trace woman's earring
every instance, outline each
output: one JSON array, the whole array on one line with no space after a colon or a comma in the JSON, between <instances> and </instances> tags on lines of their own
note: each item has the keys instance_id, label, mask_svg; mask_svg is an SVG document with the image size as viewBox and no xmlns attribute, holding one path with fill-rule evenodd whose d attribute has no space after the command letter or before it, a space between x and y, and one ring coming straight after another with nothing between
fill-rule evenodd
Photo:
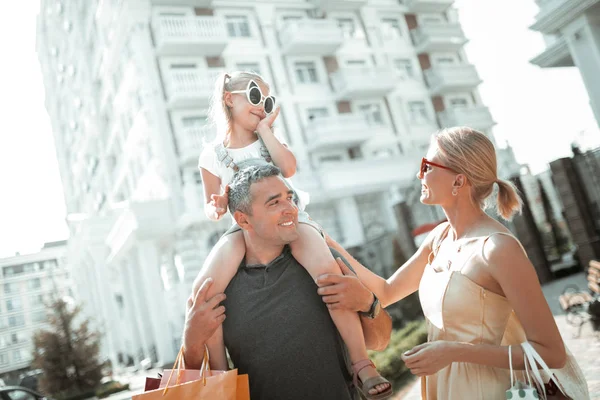
<instances>
[{"instance_id":1,"label":"woman's earring","mask_svg":"<svg viewBox=\"0 0 600 400\"><path fill-rule=\"evenodd\" d=\"M454 189L453 187L452 194L453 196L457 196L458 195L458 191L456 187Z\"/></svg>"}]
</instances>

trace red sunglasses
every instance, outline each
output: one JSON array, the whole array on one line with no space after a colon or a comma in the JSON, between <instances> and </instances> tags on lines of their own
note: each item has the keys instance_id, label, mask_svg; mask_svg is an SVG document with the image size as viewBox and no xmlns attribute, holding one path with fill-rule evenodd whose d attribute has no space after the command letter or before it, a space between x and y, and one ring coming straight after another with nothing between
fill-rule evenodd
<instances>
[{"instance_id":1,"label":"red sunglasses","mask_svg":"<svg viewBox=\"0 0 600 400\"><path fill-rule=\"evenodd\" d=\"M430 161L423 157L421 161L421 163L418 178L422 179L424 175L428 170L429 167L432 166L436 167L450 171L454 173L458 173L457 172L450 168Z\"/></svg>"}]
</instances>

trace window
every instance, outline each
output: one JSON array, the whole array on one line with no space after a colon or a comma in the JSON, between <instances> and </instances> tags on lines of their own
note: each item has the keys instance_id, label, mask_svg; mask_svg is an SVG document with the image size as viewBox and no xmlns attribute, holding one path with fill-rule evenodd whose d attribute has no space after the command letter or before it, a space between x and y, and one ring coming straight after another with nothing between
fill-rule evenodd
<instances>
[{"instance_id":1,"label":"window","mask_svg":"<svg viewBox=\"0 0 600 400\"><path fill-rule=\"evenodd\" d=\"M348 60L346 61L346 65L350 67L365 67L367 64L366 60L362 60L356 59L354 60Z\"/></svg>"},{"instance_id":2,"label":"window","mask_svg":"<svg viewBox=\"0 0 600 400\"><path fill-rule=\"evenodd\" d=\"M381 27L382 31L382 35L384 39L397 39L402 37L402 31L399 20L395 18L383 18L381 21L382 25Z\"/></svg>"},{"instance_id":3,"label":"window","mask_svg":"<svg viewBox=\"0 0 600 400\"><path fill-rule=\"evenodd\" d=\"M23 315L14 315L8 317L8 323L9 327L19 327L24 325L24 319Z\"/></svg>"},{"instance_id":4,"label":"window","mask_svg":"<svg viewBox=\"0 0 600 400\"><path fill-rule=\"evenodd\" d=\"M395 70L401 78L405 79L410 78L414 78L414 70L412 61L409 59L396 59L392 61Z\"/></svg>"},{"instance_id":5,"label":"window","mask_svg":"<svg viewBox=\"0 0 600 400\"><path fill-rule=\"evenodd\" d=\"M339 18L337 19L338 25L342 31L344 38L354 38L358 37L356 30L355 23L353 19L349 18Z\"/></svg>"},{"instance_id":6,"label":"window","mask_svg":"<svg viewBox=\"0 0 600 400\"><path fill-rule=\"evenodd\" d=\"M248 18L245 16L226 16L226 21L227 25L228 33L230 37L250 37L250 28Z\"/></svg>"},{"instance_id":7,"label":"window","mask_svg":"<svg viewBox=\"0 0 600 400\"><path fill-rule=\"evenodd\" d=\"M313 62L296 62L294 65L295 72L297 81L304 84L309 83L318 83L318 81L315 63Z\"/></svg>"},{"instance_id":8,"label":"window","mask_svg":"<svg viewBox=\"0 0 600 400\"><path fill-rule=\"evenodd\" d=\"M468 108L468 103L467 99L463 98L453 98L449 101L451 109L452 108Z\"/></svg>"},{"instance_id":9,"label":"window","mask_svg":"<svg viewBox=\"0 0 600 400\"><path fill-rule=\"evenodd\" d=\"M9 360L8 361L8 357L6 353L0 353L0 365L3 365L8 364Z\"/></svg>"},{"instance_id":10,"label":"window","mask_svg":"<svg viewBox=\"0 0 600 400\"><path fill-rule=\"evenodd\" d=\"M30 307L32 308L42 306L44 305L43 295L39 294L38 295L34 295L30 297Z\"/></svg>"},{"instance_id":11,"label":"window","mask_svg":"<svg viewBox=\"0 0 600 400\"><path fill-rule=\"evenodd\" d=\"M171 63L173 64L169 64L169 68L172 69L195 69L197 68L197 64L193 63Z\"/></svg>"},{"instance_id":12,"label":"window","mask_svg":"<svg viewBox=\"0 0 600 400\"><path fill-rule=\"evenodd\" d=\"M408 103L409 113L409 118L411 123L421 123L428 122L429 118L426 107L425 102L421 101L414 101Z\"/></svg>"},{"instance_id":13,"label":"window","mask_svg":"<svg viewBox=\"0 0 600 400\"><path fill-rule=\"evenodd\" d=\"M306 114L308 118L309 121L312 121L317 118L322 118L327 117L329 116L329 112L327 108L323 107L318 107L320 108L310 108L306 110Z\"/></svg>"},{"instance_id":14,"label":"window","mask_svg":"<svg viewBox=\"0 0 600 400\"><path fill-rule=\"evenodd\" d=\"M456 63L456 59L454 57L448 56L444 56L440 57L435 57L434 60L435 60L434 63L438 65L449 65L454 64Z\"/></svg>"},{"instance_id":15,"label":"window","mask_svg":"<svg viewBox=\"0 0 600 400\"><path fill-rule=\"evenodd\" d=\"M419 20L420 24L423 25L433 25L440 24L444 22L444 17L440 15L430 15L426 16L422 16Z\"/></svg>"},{"instance_id":16,"label":"window","mask_svg":"<svg viewBox=\"0 0 600 400\"><path fill-rule=\"evenodd\" d=\"M376 104L372 103L373 104L363 104L358 107L359 111L365 118L370 125L384 125L385 123L382 115L381 108L380 104Z\"/></svg>"},{"instance_id":17,"label":"window","mask_svg":"<svg viewBox=\"0 0 600 400\"><path fill-rule=\"evenodd\" d=\"M338 162L342 161L342 157L339 155L331 155L327 156L323 156L319 158L319 160L321 163L334 162Z\"/></svg>"},{"instance_id":18,"label":"window","mask_svg":"<svg viewBox=\"0 0 600 400\"><path fill-rule=\"evenodd\" d=\"M6 308L8 312L17 310L21 308L21 303L19 298L12 298L14 299L10 299L6 300Z\"/></svg>"},{"instance_id":19,"label":"window","mask_svg":"<svg viewBox=\"0 0 600 400\"><path fill-rule=\"evenodd\" d=\"M40 323L45 322L47 318L46 311L44 310L40 310L33 312L31 315L31 321L34 323Z\"/></svg>"},{"instance_id":20,"label":"window","mask_svg":"<svg viewBox=\"0 0 600 400\"><path fill-rule=\"evenodd\" d=\"M16 292L16 287L14 283L5 283L4 286L4 294L10 294ZM6 268L5 270L5 275L6 273Z\"/></svg>"},{"instance_id":21,"label":"window","mask_svg":"<svg viewBox=\"0 0 600 400\"><path fill-rule=\"evenodd\" d=\"M29 289L33 290L40 289L41 287L41 282L40 278L35 278L29 281Z\"/></svg>"},{"instance_id":22,"label":"window","mask_svg":"<svg viewBox=\"0 0 600 400\"><path fill-rule=\"evenodd\" d=\"M350 159L362 159L363 157L361 149L359 146L355 146L357 147L352 147L348 149L348 155Z\"/></svg>"},{"instance_id":23,"label":"window","mask_svg":"<svg viewBox=\"0 0 600 400\"><path fill-rule=\"evenodd\" d=\"M237 63L237 69L241 71L244 71L253 72L259 75L262 75L261 70L259 63Z\"/></svg>"}]
</instances>

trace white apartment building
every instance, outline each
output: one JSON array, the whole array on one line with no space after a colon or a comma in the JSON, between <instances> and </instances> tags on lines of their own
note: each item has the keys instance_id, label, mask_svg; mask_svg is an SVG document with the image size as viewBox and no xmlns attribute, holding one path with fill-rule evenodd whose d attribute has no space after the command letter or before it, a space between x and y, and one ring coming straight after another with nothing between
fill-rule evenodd
<instances>
[{"instance_id":1,"label":"white apartment building","mask_svg":"<svg viewBox=\"0 0 600 400\"><path fill-rule=\"evenodd\" d=\"M536 0L540 10L536 17L536 21L529 28L543 34L546 45L545 51L533 58L530 62L543 68L566 67L571 67L575 66L579 69L590 99L590 105L594 113L596 120L600 126L600 81L597 74L600 69L600 0Z\"/></svg>"},{"instance_id":2,"label":"white apartment building","mask_svg":"<svg viewBox=\"0 0 600 400\"><path fill-rule=\"evenodd\" d=\"M70 295L70 281L65 257L67 242L58 242L46 243L39 252L25 255L21 255L0 259L0 377L29 367L31 363L33 346L33 335L36 330L46 327L47 313L46 305L58 296Z\"/></svg>"},{"instance_id":3,"label":"white apartment building","mask_svg":"<svg viewBox=\"0 0 600 400\"><path fill-rule=\"evenodd\" d=\"M104 354L116 364L150 357L157 362L173 361L180 344L185 302L193 280L207 254L230 221L213 222L204 217L202 185L197 163L204 138L215 134L205 121L216 74L239 69L257 71L267 79L282 108L276 125L299 159L295 185L312 193L308 212L334 237L376 271L390 265L392 256L390 241L398 227L391 207L395 199L414 199L413 189L420 190L415 175L432 133L442 126L468 125L490 134L494 122L476 90L481 80L463 51L466 39L450 0L163 0L41 0L37 46L46 89L46 105L52 121L71 230L68 253L79 295L89 312L105 324ZM415 223L437 217L416 212Z\"/></svg>"}]
</instances>

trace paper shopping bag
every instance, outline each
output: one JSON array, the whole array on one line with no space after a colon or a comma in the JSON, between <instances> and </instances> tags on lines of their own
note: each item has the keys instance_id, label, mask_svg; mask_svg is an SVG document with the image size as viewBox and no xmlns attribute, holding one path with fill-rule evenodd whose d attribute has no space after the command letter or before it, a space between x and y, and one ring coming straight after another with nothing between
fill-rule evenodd
<instances>
[{"instance_id":1,"label":"paper shopping bag","mask_svg":"<svg viewBox=\"0 0 600 400\"><path fill-rule=\"evenodd\" d=\"M247 375L238 375L237 370L225 371L210 371L208 350L206 348L201 370L188 370L183 367L183 353L181 348L172 370L165 370L158 389L143 393L132 397L132 400L153 400L157 399L166 400L176 399L185 400L195 399L200 400L249 400L249 384Z\"/></svg>"}]
</instances>

